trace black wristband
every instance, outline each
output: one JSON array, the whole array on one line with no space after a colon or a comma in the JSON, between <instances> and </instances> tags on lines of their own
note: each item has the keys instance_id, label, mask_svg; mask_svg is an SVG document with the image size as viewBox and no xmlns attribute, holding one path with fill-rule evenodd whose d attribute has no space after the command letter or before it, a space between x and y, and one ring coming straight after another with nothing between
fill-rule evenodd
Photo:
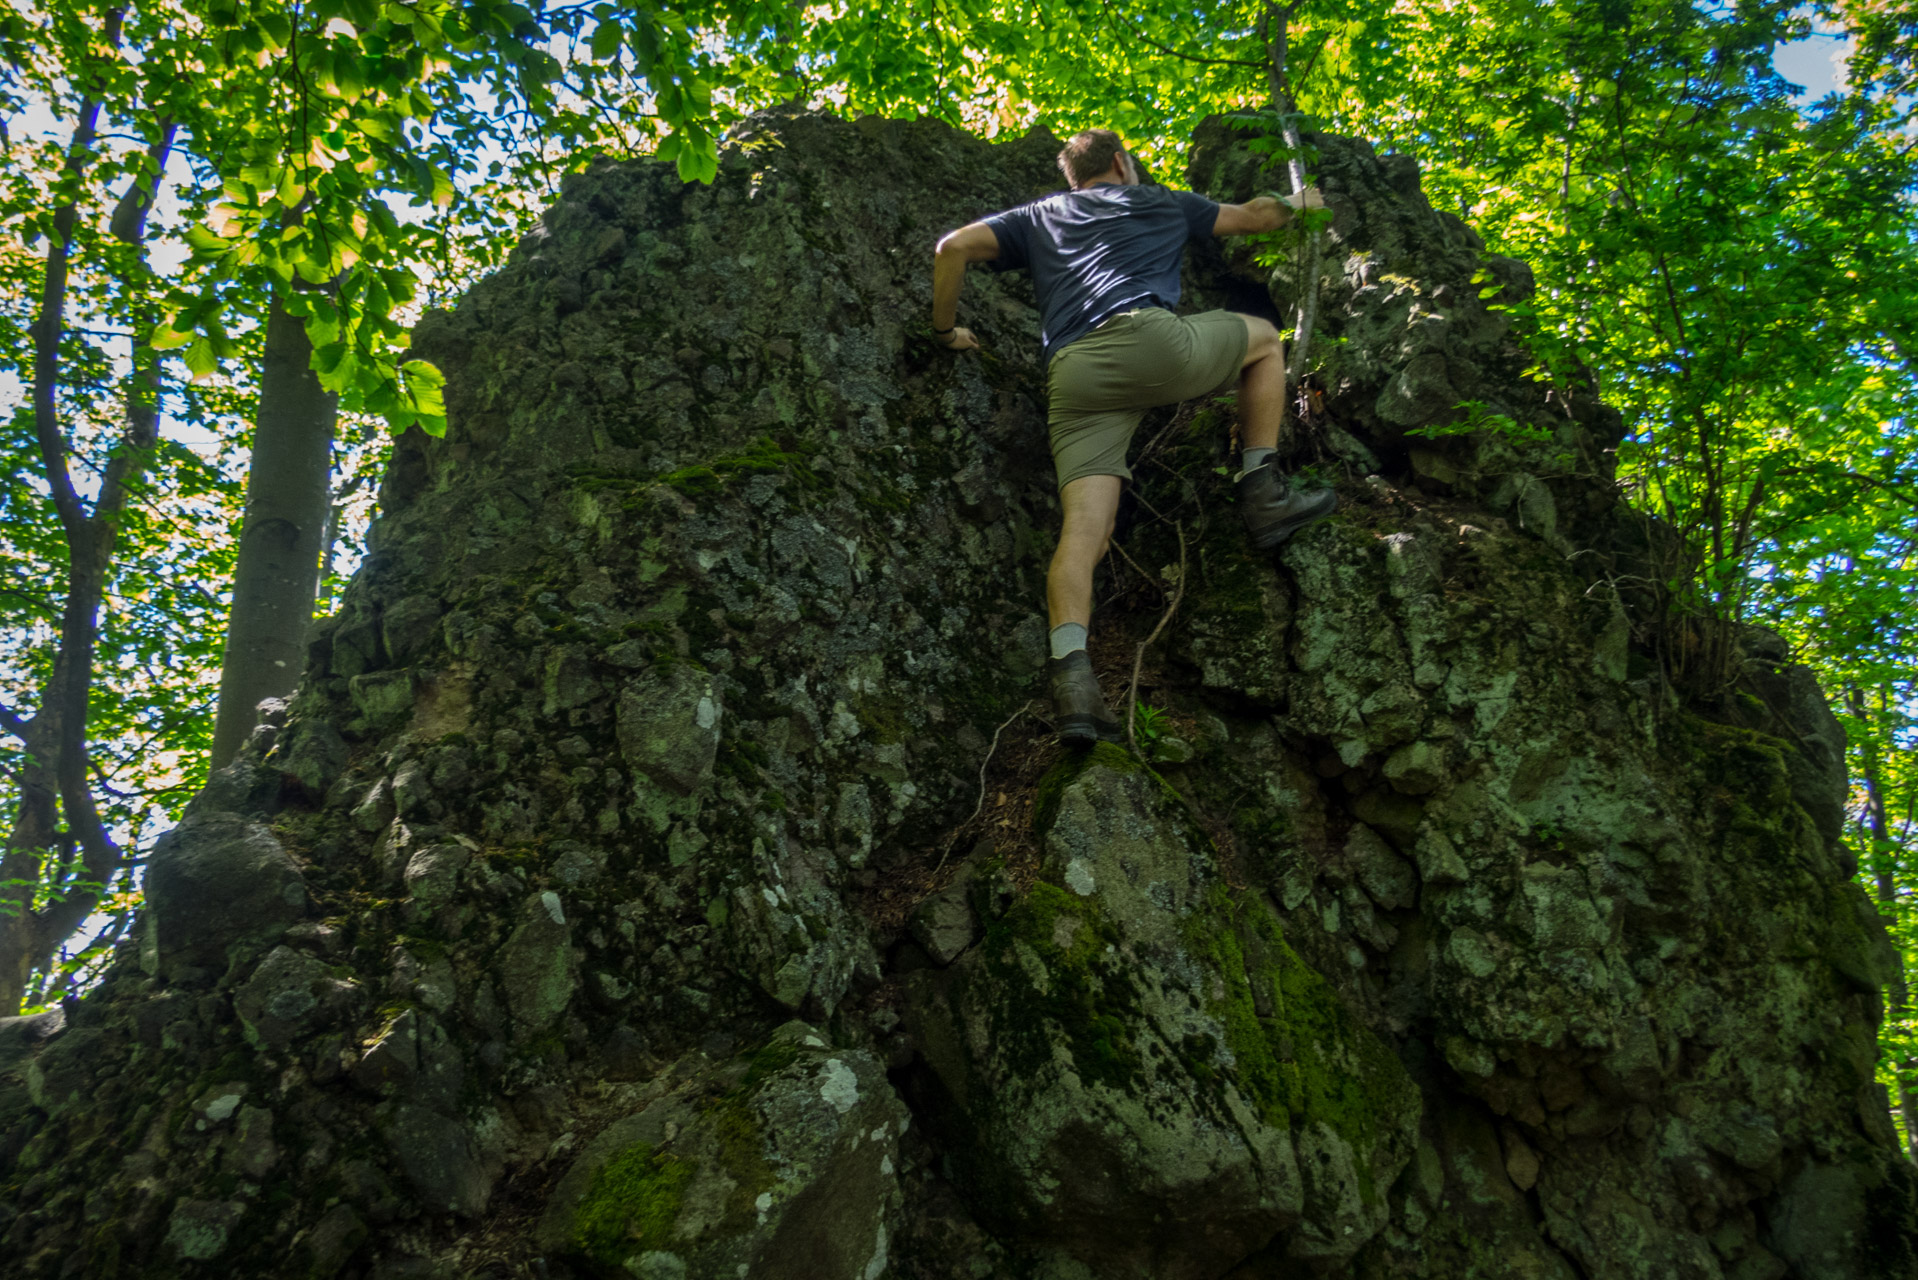
<instances>
[{"instance_id":1,"label":"black wristband","mask_svg":"<svg viewBox=\"0 0 1918 1280\"><path fill-rule=\"evenodd\" d=\"M945 329L933 329L932 331L935 336L938 336L954 332L957 326L951 326Z\"/></svg>"}]
</instances>

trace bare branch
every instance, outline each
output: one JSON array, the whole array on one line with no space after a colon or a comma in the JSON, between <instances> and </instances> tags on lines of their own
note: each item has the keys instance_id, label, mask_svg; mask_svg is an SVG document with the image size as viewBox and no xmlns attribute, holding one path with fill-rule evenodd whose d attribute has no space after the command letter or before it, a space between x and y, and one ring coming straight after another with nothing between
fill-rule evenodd
<instances>
[{"instance_id":1,"label":"bare branch","mask_svg":"<svg viewBox=\"0 0 1918 1280\"><path fill-rule=\"evenodd\" d=\"M1205 65L1234 66L1261 70L1265 65L1262 61L1243 59L1205 57L1188 53L1163 44L1146 36L1113 11L1111 0L1103 0L1108 17L1130 37L1158 51L1183 60Z\"/></svg>"},{"instance_id":2,"label":"bare branch","mask_svg":"<svg viewBox=\"0 0 1918 1280\"><path fill-rule=\"evenodd\" d=\"M1866 487L1881 490L1918 510L1918 494L1903 489L1892 483L1858 472L1844 471L1837 473L1840 477L1851 480ZM1810 468L1789 467L1778 470L1779 477L1795 477L1816 476L1818 472Z\"/></svg>"},{"instance_id":3,"label":"bare branch","mask_svg":"<svg viewBox=\"0 0 1918 1280\"><path fill-rule=\"evenodd\" d=\"M0 586L0 595L11 596L23 601L49 616L56 615L59 611L57 606L50 597L36 593L25 591L15 587Z\"/></svg>"},{"instance_id":4,"label":"bare branch","mask_svg":"<svg viewBox=\"0 0 1918 1280\"><path fill-rule=\"evenodd\" d=\"M956 840L977 820L982 810L987 792L987 771L1003 732L1021 717L1032 710L1034 703L1029 700L997 727L979 770L980 795L974 809L965 821L955 828L947 840L938 863L933 870L935 875L942 869Z\"/></svg>"},{"instance_id":5,"label":"bare branch","mask_svg":"<svg viewBox=\"0 0 1918 1280\"><path fill-rule=\"evenodd\" d=\"M1180 549L1179 574L1161 617L1151 633L1136 649L1128 694L1126 716L1127 744L1137 752L1137 696L1145 651L1156 641L1179 607L1186 587L1187 569L1187 545L1182 523L1174 522Z\"/></svg>"},{"instance_id":6,"label":"bare branch","mask_svg":"<svg viewBox=\"0 0 1918 1280\"><path fill-rule=\"evenodd\" d=\"M82 98L62 177L77 193L56 209L52 222L39 313L32 327L34 346L31 398L36 436L50 493L72 551L79 554L87 537L85 507L74 486L67 464L68 447L60 426L56 397L60 379L59 360L68 278L68 262L78 211L77 189L90 159L102 105L90 92ZM109 48L119 44L123 13L116 9L108 11L104 36Z\"/></svg>"}]
</instances>

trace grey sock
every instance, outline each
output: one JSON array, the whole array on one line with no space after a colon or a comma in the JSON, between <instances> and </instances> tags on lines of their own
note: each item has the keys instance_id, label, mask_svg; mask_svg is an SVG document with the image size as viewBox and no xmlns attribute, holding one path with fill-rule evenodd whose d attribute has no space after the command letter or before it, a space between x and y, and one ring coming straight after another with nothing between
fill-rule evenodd
<instances>
[{"instance_id":1,"label":"grey sock","mask_svg":"<svg viewBox=\"0 0 1918 1280\"><path fill-rule=\"evenodd\" d=\"M1247 447L1242 452L1241 474L1249 473L1267 462L1276 452L1276 448L1263 448Z\"/></svg>"},{"instance_id":2,"label":"grey sock","mask_svg":"<svg viewBox=\"0 0 1918 1280\"><path fill-rule=\"evenodd\" d=\"M1087 640L1087 627L1081 624L1068 623L1052 628L1049 634L1051 657L1056 660L1067 656L1074 651L1085 649Z\"/></svg>"}]
</instances>

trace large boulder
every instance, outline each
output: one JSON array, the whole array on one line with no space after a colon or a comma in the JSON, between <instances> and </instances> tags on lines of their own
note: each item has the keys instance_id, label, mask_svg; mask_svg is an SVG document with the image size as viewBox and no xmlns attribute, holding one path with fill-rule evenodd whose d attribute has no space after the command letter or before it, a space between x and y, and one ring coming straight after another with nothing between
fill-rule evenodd
<instances>
[{"instance_id":1,"label":"large boulder","mask_svg":"<svg viewBox=\"0 0 1918 1280\"><path fill-rule=\"evenodd\" d=\"M216 810L192 815L156 841L146 871L145 889L148 907L144 926L156 936L159 955L168 963L209 964L221 961L232 943L270 940L306 915L308 895L301 869L269 827L232 813Z\"/></svg>"},{"instance_id":2,"label":"large boulder","mask_svg":"<svg viewBox=\"0 0 1918 1280\"><path fill-rule=\"evenodd\" d=\"M447 376L448 434L397 439L365 557L335 616L315 624L298 691L151 855L148 923L61 1016L0 1026L0 1268L8 1277L856 1277L866 1279L1766 1280L1913 1276L1918 1203L1873 1066L1893 952L1836 836L1845 805L1842 734L1775 637L1745 633L1736 695L1671 685L1652 642L1664 618L1642 587L1682 552L1666 529L1624 510L1610 472L1621 421L1573 371L1544 380L1500 301L1523 301L1532 276L1422 197L1416 164L1347 138L1308 139L1329 206L1317 364L1290 458L1340 489L1340 513L1258 557L1231 518L1230 402L1201 402L1147 421L1092 644L1110 699L1137 682L1139 748L1068 756L1044 732L1044 590L1059 501L1046 458L1039 314L1023 275L973 273L962 307L985 352L954 357L924 334L932 244L965 221L1060 187L1044 132L988 143L941 124L776 112L739 123L708 186L652 159L592 162L501 267L413 335ZM1304 281L1280 246L1236 240L1193 250L1186 303L1282 316ZM1269 189L1281 173L1250 115L1200 128L1187 181L1223 201Z\"/></svg>"},{"instance_id":3,"label":"large boulder","mask_svg":"<svg viewBox=\"0 0 1918 1280\"><path fill-rule=\"evenodd\" d=\"M609 1123L571 1165L548 1201L538 1229L540 1245L596 1275L656 1277L660 1280L734 1280L741 1275L776 1280L875 1280L888 1272L888 1233L899 1205L899 1142L910 1120L870 1053L835 1049L810 1025L788 1023L752 1054L727 1063L691 1066L683 1083L637 1113Z\"/></svg>"},{"instance_id":4,"label":"large boulder","mask_svg":"<svg viewBox=\"0 0 1918 1280\"><path fill-rule=\"evenodd\" d=\"M1287 945L1278 919L1256 894L1235 894L1223 883L1215 854L1175 795L1117 748L1103 747L1058 767L1045 795L1043 878L988 928L983 943L952 968L921 977L909 1017L933 1077L931 1089L964 1186L998 1228L1044 1259L1049 1275L1075 1264L1109 1277L1213 1278L1287 1231L1284 1254L1323 1261L1349 1258L1389 1217L1385 1193L1416 1147L1419 1095L1395 1057Z\"/></svg>"}]
</instances>

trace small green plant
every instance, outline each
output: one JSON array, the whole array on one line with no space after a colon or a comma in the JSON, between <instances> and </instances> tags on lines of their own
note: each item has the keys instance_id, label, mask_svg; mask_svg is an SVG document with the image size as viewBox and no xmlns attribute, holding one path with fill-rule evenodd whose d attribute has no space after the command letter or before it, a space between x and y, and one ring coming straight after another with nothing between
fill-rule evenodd
<instances>
[{"instance_id":1,"label":"small green plant","mask_svg":"<svg viewBox=\"0 0 1918 1280\"><path fill-rule=\"evenodd\" d=\"M1462 401L1455 407L1465 415L1458 420L1407 430L1408 435L1435 438L1468 435L1486 431L1523 443L1546 443L1552 439L1552 434L1543 428L1519 422L1509 416L1492 412L1484 401Z\"/></svg>"},{"instance_id":2,"label":"small green plant","mask_svg":"<svg viewBox=\"0 0 1918 1280\"><path fill-rule=\"evenodd\" d=\"M1169 718L1164 710L1145 703L1137 703L1134 708L1134 727L1139 747L1148 749L1167 733L1170 727Z\"/></svg>"}]
</instances>

